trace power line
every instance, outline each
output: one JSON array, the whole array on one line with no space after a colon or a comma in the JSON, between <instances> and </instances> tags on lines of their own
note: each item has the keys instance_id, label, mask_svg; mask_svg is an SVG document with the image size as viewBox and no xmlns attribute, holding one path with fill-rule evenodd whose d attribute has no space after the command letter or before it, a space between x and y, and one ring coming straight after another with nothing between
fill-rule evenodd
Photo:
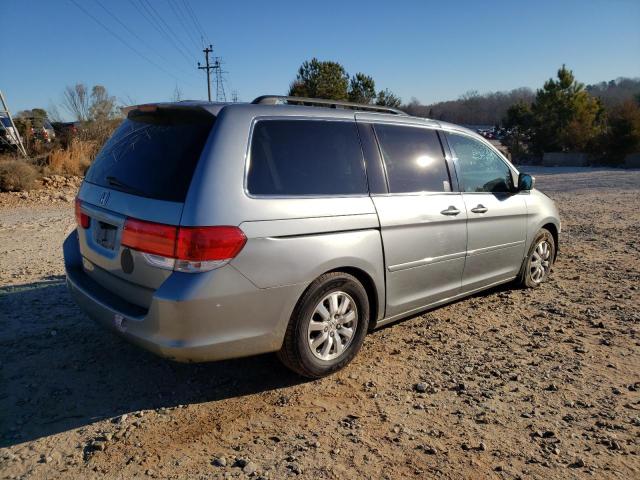
<instances>
[{"instance_id":1,"label":"power line","mask_svg":"<svg viewBox=\"0 0 640 480\"><path fill-rule=\"evenodd\" d=\"M134 0L132 0L132 4L145 19L162 37L167 39L171 44L183 57L190 66L193 64L191 59L185 53L170 37L168 33L163 28L161 24L153 16L148 9L146 5L139 0L139 4Z\"/></svg>"},{"instance_id":2,"label":"power line","mask_svg":"<svg viewBox=\"0 0 640 480\"><path fill-rule=\"evenodd\" d=\"M92 19L104 29L128 48L152 65L161 70L172 77L176 80L181 81L185 81L192 85L194 84L185 79L181 79L148 57L132 46L125 40L123 38L108 27L96 17L79 4L76 0L70 0L74 5L86 15Z\"/></svg>"},{"instance_id":3,"label":"power line","mask_svg":"<svg viewBox=\"0 0 640 480\"><path fill-rule=\"evenodd\" d=\"M144 38L143 38L130 28L113 13L109 10L102 4L100 0L94 0L103 10L117 22L130 34L135 37L138 41L144 45L165 61L169 61L167 58L155 51L153 47L148 44Z\"/></svg>"},{"instance_id":4,"label":"power line","mask_svg":"<svg viewBox=\"0 0 640 480\"><path fill-rule=\"evenodd\" d=\"M155 9L149 0L139 0L142 2L146 3L149 8L166 28L173 37L177 40L194 62L195 62L195 57L191 53L189 48L183 43L181 39L174 31L171 27L164 19L158 10Z\"/></svg>"},{"instance_id":5,"label":"power line","mask_svg":"<svg viewBox=\"0 0 640 480\"><path fill-rule=\"evenodd\" d=\"M191 30L186 26L185 20L189 21L180 9L178 5L174 5L173 0L167 0L167 2L178 19L181 25L187 34L187 35L197 48L200 48L200 45L198 41L196 36L194 36Z\"/></svg>"},{"instance_id":6,"label":"power line","mask_svg":"<svg viewBox=\"0 0 640 480\"><path fill-rule=\"evenodd\" d=\"M163 24L168 26L164 20L147 0L138 0L140 7L141 5L148 14L147 21L151 20L154 27L158 32L170 42L173 46L185 59L189 65L192 65L195 60L188 48L183 47L181 40L176 37L173 33L170 28L163 27ZM173 37L177 39L178 43L173 40ZM179 42L182 45L178 45Z\"/></svg>"},{"instance_id":7,"label":"power line","mask_svg":"<svg viewBox=\"0 0 640 480\"><path fill-rule=\"evenodd\" d=\"M194 25L200 34L203 44L206 38L207 43L211 43L206 35L193 10L187 0L181 0Z\"/></svg>"},{"instance_id":8,"label":"power line","mask_svg":"<svg viewBox=\"0 0 640 480\"><path fill-rule=\"evenodd\" d=\"M201 23L190 4L188 0L182 0L183 5L184 3L185 8L189 14L201 36L203 40L209 41L209 39L205 33Z\"/></svg>"},{"instance_id":9,"label":"power line","mask_svg":"<svg viewBox=\"0 0 640 480\"><path fill-rule=\"evenodd\" d=\"M125 29L129 33L136 38L139 42L147 47L151 51L165 62L171 63L171 61L165 56L157 52L155 48L152 46L134 30L132 29L126 24L117 16L113 12L106 8L104 4L99 0L94 0L102 9ZM193 73L190 69L188 74L192 75Z\"/></svg>"}]
</instances>

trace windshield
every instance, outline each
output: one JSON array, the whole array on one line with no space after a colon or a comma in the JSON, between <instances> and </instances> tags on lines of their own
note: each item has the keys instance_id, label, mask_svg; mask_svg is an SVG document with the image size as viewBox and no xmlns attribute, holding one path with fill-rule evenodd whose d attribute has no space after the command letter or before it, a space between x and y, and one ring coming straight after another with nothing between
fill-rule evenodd
<instances>
[{"instance_id":1,"label":"windshield","mask_svg":"<svg viewBox=\"0 0 640 480\"><path fill-rule=\"evenodd\" d=\"M167 108L151 113L132 112L108 141L98 155L89 170L86 177L87 182L133 194L161 200L184 202L190 182L214 121L215 117L204 110Z\"/></svg>"}]
</instances>

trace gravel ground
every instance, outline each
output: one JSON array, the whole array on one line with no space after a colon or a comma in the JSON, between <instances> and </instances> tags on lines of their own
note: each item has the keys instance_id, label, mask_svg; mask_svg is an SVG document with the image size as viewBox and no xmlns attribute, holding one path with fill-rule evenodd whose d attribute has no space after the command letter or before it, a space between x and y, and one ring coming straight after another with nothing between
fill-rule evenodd
<instances>
[{"instance_id":1,"label":"gravel ground","mask_svg":"<svg viewBox=\"0 0 640 480\"><path fill-rule=\"evenodd\" d=\"M64 286L60 244L73 225L73 186L27 196L0 193L0 477L5 478L347 478L640 478L640 301L640 171L533 169L539 188L552 196L560 207L563 223L560 254L550 282L538 290L521 290L506 285L371 333L355 362L331 378L303 381L280 366L273 355L201 365L175 364L146 353L99 329L74 306Z\"/></svg>"}]
</instances>

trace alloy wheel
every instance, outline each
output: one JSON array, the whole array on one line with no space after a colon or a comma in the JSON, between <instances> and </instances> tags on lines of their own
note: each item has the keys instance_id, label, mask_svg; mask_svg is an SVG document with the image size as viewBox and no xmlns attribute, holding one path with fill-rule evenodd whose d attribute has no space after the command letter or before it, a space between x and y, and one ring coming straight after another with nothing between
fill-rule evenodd
<instances>
[{"instance_id":1,"label":"alloy wheel","mask_svg":"<svg viewBox=\"0 0 640 480\"><path fill-rule=\"evenodd\" d=\"M542 282L549 274L551 267L551 261L552 247L548 240L542 239L536 246L532 254L529 269L530 277L536 284Z\"/></svg>"},{"instance_id":2,"label":"alloy wheel","mask_svg":"<svg viewBox=\"0 0 640 480\"><path fill-rule=\"evenodd\" d=\"M337 358L349 347L355 335L358 322L358 311L356 303L350 295L341 291L334 291L325 296L316 306L309 322L307 335L309 347L313 355L320 360L328 361Z\"/></svg>"}]
</instances>

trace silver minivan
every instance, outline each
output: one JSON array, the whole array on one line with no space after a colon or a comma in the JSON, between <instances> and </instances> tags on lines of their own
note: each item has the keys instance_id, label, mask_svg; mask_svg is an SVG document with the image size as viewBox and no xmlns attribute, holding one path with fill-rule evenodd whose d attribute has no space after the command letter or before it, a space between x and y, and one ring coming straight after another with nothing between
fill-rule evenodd
<instances>
[{"instance_id":1,"label":"silver minivan","mask_svg":"<svg viewBox=\"0 0 640 480\"><path fill-rule=\"evenodd\" d=\"M64 252L68 286L79 305L95 320L144 348L178 361L201 362L273 352L290 368L306 377L321 377L342 368L357 354L369 330L512 280L526 287L537 287L547 279L557 253L560 219L553 201L533 187L533 177L520 172L481 136L456 125L410 116L390 108L311 99L265 96L246 104L186 102L141 105L129 109L127 117L96 158L81 186L76 203L77 229L66 238Z\"/></svg>"}]
</instances>

